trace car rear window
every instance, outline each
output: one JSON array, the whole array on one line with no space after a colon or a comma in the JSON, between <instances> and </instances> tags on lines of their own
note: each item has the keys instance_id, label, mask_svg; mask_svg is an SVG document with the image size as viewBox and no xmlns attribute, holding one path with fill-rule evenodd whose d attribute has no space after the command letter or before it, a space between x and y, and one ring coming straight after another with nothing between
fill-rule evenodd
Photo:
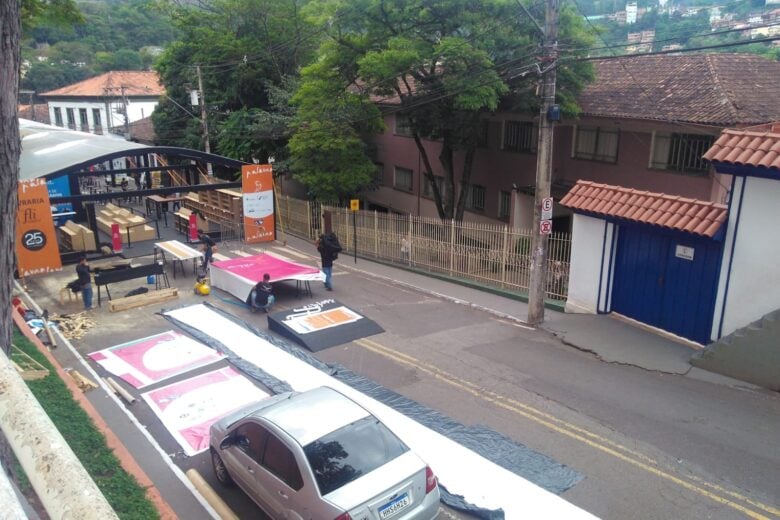
<instances>
[{"instance_id":1,"label":"car rear window","mask_svg":"<svg viewBox=\"0 0 780 520\"><path fill-rule=\"evenodd\" d=\"M304 450L317 482L320 492L323 496L368 473L408 451L408 447L385 426L373 416L369 416L341 428L305 446Z\"/></svg>"}]
</instances>

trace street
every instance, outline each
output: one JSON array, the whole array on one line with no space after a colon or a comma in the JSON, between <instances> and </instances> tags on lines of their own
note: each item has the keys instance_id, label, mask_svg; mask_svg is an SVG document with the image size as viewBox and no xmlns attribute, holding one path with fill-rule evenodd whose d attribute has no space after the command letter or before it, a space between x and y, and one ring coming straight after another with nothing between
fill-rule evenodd
<instances>
[{"instance_id":1,"label":"street","mask_svg":"<svg viewBox=\"0 0 780 520\"><path fill-rule=\"evenodd\" d=\"M547 331L527 328L518 318L523 319L522 303L358 259L357 264L345 256L336 264L332 297L379 323L386 332L320 351L314 356L328 363L337 363L465 425L483 425L582 474L583 478L561 497L599 517L607 519L780 518L780 435L780 395L703 373L671 374L598 360L594 355L566 345ZM158 308L148 307L112 314L105 310L94 312L99 325L74 346L83 354L173 327L156 314ZM195 467L213 484L207 453L189 458L177 453L176 444L140 401L131 410L181 469ZM215 290L207 301L265 329L265 319L230 303L227 294ZM58 280L35 279L29 292L44 305L56 306L54 298ZM256 508L238 491L220 491L241 517L256 517ZM297 259L312 252L304 241L293 241L292 247L273 246L274 252ZM202 301L192 295L190 278L179 277L181 298L175 306ZM276 302L283 308L298 305L292 292L282 292ZM594 324L608 325L613 318L602 316ZM445 517L468 518L448 509ZM467 302L462 294L472 294L478 305ZM322 287L314 287L314 298L323 296ZM605 341L620 341L619 337L605 337ZM61 348L54 355L66 356Z\"/></svg>"}]
</instances>

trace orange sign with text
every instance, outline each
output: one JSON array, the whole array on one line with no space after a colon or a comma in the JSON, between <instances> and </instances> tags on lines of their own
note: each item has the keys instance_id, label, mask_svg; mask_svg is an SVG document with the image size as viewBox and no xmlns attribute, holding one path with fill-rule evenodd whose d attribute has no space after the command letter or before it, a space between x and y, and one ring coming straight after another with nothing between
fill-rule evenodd
<instances>
[{"instance_id":1,"label":"orange sign with text","mask_svg":"<svg viewBox=\"0 0 780 520\"><path fill-rule=\"evenodd\" d=\"M27 276L58 271L62 268L49 198L48 188L45 179L36 179L29 181L22 181L18 183L18 196L19 200L16 225L16 254L18 271L20 276Z\"/></svg>"},{"instance_id":2,"label":"orange sign with text","mask_svg":"<svg viewBox=\"0 0 780 520\"><path fill-rule=\"evenodd\" d=\"M275 240L274 193L272 168L271 164L259 165L242 165L242 182L245 243L269 242Z\"/></svg>"}]
</instances>

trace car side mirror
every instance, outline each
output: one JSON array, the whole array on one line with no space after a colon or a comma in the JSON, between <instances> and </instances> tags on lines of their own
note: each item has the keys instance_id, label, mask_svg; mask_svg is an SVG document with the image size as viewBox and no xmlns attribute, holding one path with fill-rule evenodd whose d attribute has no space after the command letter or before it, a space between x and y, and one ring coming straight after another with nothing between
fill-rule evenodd
<instances>
[{"instance_id":1,"label":"car side mirror","mask_svg":"<svg viewBox=\"0 0 780 520\"><path fill-rule=\"evenodd\" d=\"M219 446L221 450L227 449L235 444L235 437L232 435L227 435L221 442Z\"/></svg>"}]
</instances>

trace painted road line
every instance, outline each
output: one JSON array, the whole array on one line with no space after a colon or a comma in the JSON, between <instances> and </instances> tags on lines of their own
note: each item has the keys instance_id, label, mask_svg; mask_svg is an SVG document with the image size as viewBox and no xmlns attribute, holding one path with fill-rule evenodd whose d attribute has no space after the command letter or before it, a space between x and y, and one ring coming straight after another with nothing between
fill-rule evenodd
<instances>
[{"instance_id":1,"label":"painted road line","mask_svg":"<svg viewBox=\"0 0 780 520\"><path fill-rule=\"evenodd\" d=\"M238 256L245 257L253 256L252 254L239 250L231 250L230 252Z\"/></svg>"},{"instance_id":2,"label":"painted road line","mask_svg":"<svg viewBox=\"0 0 780 520\"><path fill-rule=\"evenodd\" d=\"M214 260L219 261L223 261L228 260L231 258L229 257L219 253L214 253L212 256Z\"/></svg>"},{"instance_id":3,"label":"painted road line","mask_svg":"<svg viewBox=\"0 0 780 520\"><path fill-rule=\"evenodd\" d=\"M497 394L406 354L380 344L374 341L363 338L353 342L377 354L426 373L443 382L460 389L474 396L526 418L556 432L576 440L622 461L716 502L736 510L755 520L771 520L766 516L720 495L726 495L772 515L780 516L780 509L754 500L739 493L727 490L716 484L708 482L698 477L690 477L696 484L687 481L657 467L656 461L624 446L585 429L557 418L547 413L513 399Z\"/></svg>"},{"instance_id":4,"label":"painted road line","mask_svg":"<svg viewBox=\"0 0 780 520\"><path fill-rule=\"evenodd\" d=\"M273 249L278 249L282 250L285 254L289 254L296 257L309 260L314 258L314 256L301 253L290 248L286 247L273 247Z\"/></svg>"}]
</instances>

